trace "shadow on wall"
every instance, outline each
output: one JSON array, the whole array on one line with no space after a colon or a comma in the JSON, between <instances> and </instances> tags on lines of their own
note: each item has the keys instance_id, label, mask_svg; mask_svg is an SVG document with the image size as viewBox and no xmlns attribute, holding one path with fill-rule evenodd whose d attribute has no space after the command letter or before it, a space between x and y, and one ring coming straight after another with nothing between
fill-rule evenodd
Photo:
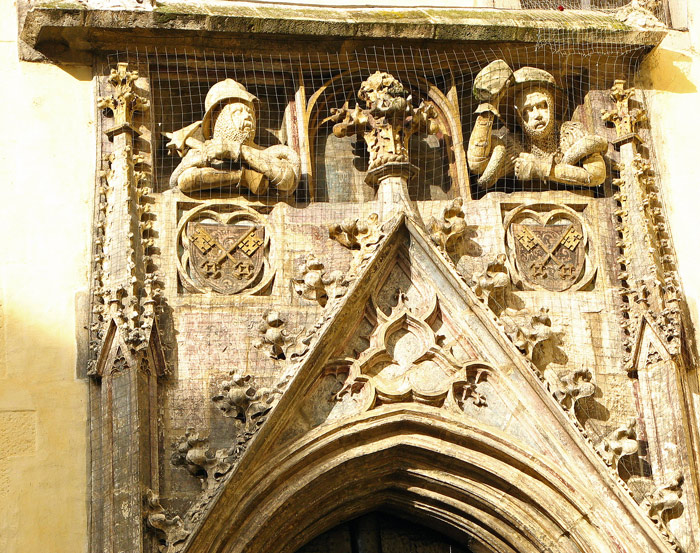
<instances>
[{"instance_id":1,"label":"shadow on wall","mask_svg":"<svg viewBox=\"0 0 700 553\"><path fill-rule=\"evenodd\" d=\"M692 63L700 63L700 58L696 59L690 56L670 50L657 47L644 61L639 73L640 77L639 84L641 88L652 89L661 92L680 94L696 93L698 91L696 86L688 77Z\"/></svg>"}]
</instances>

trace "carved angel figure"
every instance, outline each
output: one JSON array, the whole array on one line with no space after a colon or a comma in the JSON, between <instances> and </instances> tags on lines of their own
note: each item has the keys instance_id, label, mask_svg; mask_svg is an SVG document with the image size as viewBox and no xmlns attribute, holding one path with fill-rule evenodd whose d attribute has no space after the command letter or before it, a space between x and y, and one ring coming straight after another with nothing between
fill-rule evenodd
<instances>
[{"instance_id":1,"label":"carved angel figure","mask_svg":"<svg viewBox=\"0 0 700 553\"><path fill-rule=\"evenodd\" d=\"M514 72L503 60L496 60L481 70L474 82L474 94L480 103L476 110L477 119L469 141L467 154L470 171L479 175L478 184L485 189L493 186L501 177L512 176L521 181L541 181L593 187L602 184L606 177L606 167L602 154L608 150L607 139L587 133L580 123L569 121L563 123L557 133L555 117L555 97L558 92L554 77L546 71L532 67L523 67ZM507 95L516 111L518 122L523 132L523 141L510 129L501 128L494 131L494 120L500 116L499 105Z\"/></svg>"},{"instance_id":2,"label":"carved angel figure","mask_svg":"<svg viewBox=\"0 0 700 553\"><path fill-rule=\"evenodd\" d=\"M239 83L230 78L213 85L205 99L205 114L203 119L172 133L165 133L170 140L167 146L171 151L175 151L183 158L170 177L170 185L187 193L202 190L231 186L248 188L253 194L264 195L272 185L280 195L288 195L294 192L298 184L301 170L300 158L292 148L282 144L264 148L254 143L257 116L258 98L251 94Z\"/></svg>"}]
</instances>

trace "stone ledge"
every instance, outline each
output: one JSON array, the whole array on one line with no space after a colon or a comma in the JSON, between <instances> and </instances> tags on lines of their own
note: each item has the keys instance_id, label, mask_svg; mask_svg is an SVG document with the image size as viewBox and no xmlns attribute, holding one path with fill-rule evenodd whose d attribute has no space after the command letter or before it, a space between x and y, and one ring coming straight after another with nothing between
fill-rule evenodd
<instances>
[{"instance_id":1,"label":"stone ledge","mask_svg":"<svg viewBox=\"0 0 700 553\"><path fill-rule=\"evenodd\" d=\"M48 55L69 51L91 52L123 48L126 40L131 46L142 45L209 47L213 48L231 46L230 40L241 41L271 37L312 41L378 40L383 39L419 41L494 42L537 43L550 33L564 33L568 42L639 48L647 48L657 45L666 34L665 30L636 29L618 21L611 15L593 11L515 10L463 8L345 8L254 4L228 1L198 2L167 1L139 9L92 9L71 0L37 3L26 14L20 37L28 46Z\"/></svg>"}]
</instances>

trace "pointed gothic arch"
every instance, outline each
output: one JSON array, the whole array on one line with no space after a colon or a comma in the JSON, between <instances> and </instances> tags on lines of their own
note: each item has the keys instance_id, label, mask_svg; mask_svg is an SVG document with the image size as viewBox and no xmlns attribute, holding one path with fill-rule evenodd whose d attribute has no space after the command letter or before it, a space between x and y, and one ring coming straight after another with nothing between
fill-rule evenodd
<instances>
[{"instance_id":1,"label":"pointed gothic arch","mask_svg":"<svg viewBox=\"0 0 700 553\"><path fill-rule=\"evenodd\" d=\"M231 483L219 499L215 525L207 525L195 540L193 550L223 553L292 553L319 534L343 522L375 509L387 510L432 526L444 533L480 545L482 551L501 553L581 552L598 553L617 550L608 535L625 534L617 520L606 520L606 513L592 510L595 500L585 486L572 475L508 438L506 434L472 421L460 420L431 406L415 405L382 407L336 425L320 427L282 448L277 455Z\"/></svg>"}]
</instances>

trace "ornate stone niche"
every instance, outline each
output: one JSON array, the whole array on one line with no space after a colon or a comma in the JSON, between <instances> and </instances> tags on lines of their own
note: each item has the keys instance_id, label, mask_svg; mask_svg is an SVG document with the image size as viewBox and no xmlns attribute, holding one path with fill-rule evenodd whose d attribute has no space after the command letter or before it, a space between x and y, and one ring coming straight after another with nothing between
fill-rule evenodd
<instances>
[{"instance_id":1,"label":"ornate stone niche","mask_svg":"<svg viewBox=\"0 0 700 553\"><path fill-rule=\"evenodd\" d=\"M458 518L458 531L499 512L498 522L473 534L483 543L505 540L531 519L536 543L523 539L518 549L615 550L608 537L664 553L694 520L691 510L678 515L678 501L694 501L695 488L662 479L687 451L683 421L663 415L654 428L655 398L663 392L680 398L680 324L673 258L651 162L637 146L645 132L619 132L620 151L602 151L614 137L595 108L605 104L605 119L624 127L630 92L618 83L609 96L581 67L569 68L580 89L575 125L556 127L577 156L547 166L588 164L599 173L601 157L608 156L604 183L589 187L577 181L558 191L545 186L470 188L466 148L475 122L473 88L485 91L489 83L475 82L489 49L452 56L440 52L422 73L407 70L415 60L405 55L396 65L347 66L331 55L310 61L290 55L278 64L240 56L207 75L206 55L197 71L162 58L140 74L139 109L157 105L158 115L144 116L136 129L104 122L106 161L99 185L95 282L95 402L137 421L150 420L147 448L139 452L153 471L130 479L131 490L151 488L142 518L130 528L168 550L270 553L270 542L290 553L333 520L318 504L344 516L388 498L426 512L435 507L446 520L468 503L475 516ZM184 168L164 155L167 144L191 158L206 152L202 143L185 149L189 124L210 125L219 99L230 112L252 116L236 105L240 99L255 107L257 137L213 153L212 159L235 165L237 146L298 153L300 173L295 191L256 194L252 179L195 191L186 170L212 168L199 162ZM510 60L505 79L562 77L562 67L520 72ZM139 409L129 410L122 391L140 381ZM112 428L98 421L94 447L110 443ZM111 80L127 94L130 77L119 67ZM172 113L164 109L189 87L194 91ZM518 172L545 166L525 155ZM418 171L431 168L426 158L434 153L440 176ZM148 120L171 136L153 138ZM637 448L635 432L649 440L649 449ZM175 464L161 456L175 442ZM679 445L677 450L663 445L670 434ZM206 96L221 87L227 90L218 100ZM319 525L296 525L318 514ZM123 463L116 448L109 461ZM110 467L96 466L107 479ZM621 425L632 417L640 426Z\"/></svg>"}]
</instances>

